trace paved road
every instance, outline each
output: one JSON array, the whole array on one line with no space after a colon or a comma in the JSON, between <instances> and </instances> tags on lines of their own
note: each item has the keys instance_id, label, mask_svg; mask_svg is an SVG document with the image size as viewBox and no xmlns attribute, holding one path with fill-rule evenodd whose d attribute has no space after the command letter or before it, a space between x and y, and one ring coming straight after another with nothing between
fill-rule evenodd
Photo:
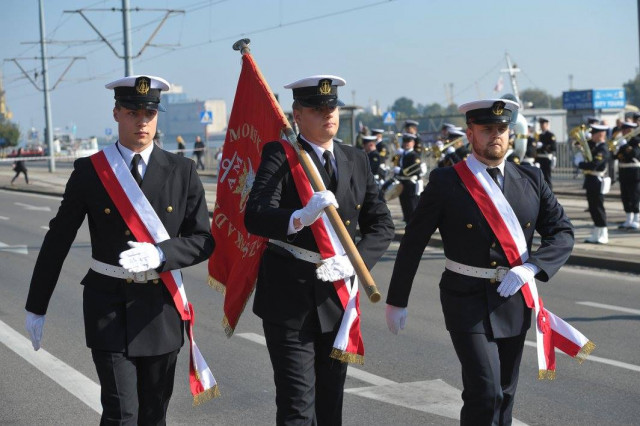
<instances>
[{"instance_id":1,"label":"paved road","mask_svg":"<svg viewBox=\"0 0 640 426\"><path fill-rule=\"evenodd\" d=\"M43 348L59 361L50 371L61 371L62 378L51 379L29 362L35 355L41 363L44 353L30 351L24 330L24 303L33 265L48 223L59 203L59 198L0 191L0 269L3 273L0 288L0 356L1 392L0 424L96 424L99 417L92 407L97 379L84 339L82 320L82 290L78 283L86 271L90 253L86 223L79 233L64 267L47 316ZM546 307L569 321L598 345L593 357L581 365L563 355L558 355L558 379L553 382L538 382L534 347L526 347L521 372L520 388L515 409L515 417L526 424L573 425L638 424L640 392L640 354L637 349L637 325L640 320L640 284L637 275L588 268L566 267L548 284L540 284ZM398 336L391 335L386 328L383 304L373 305L363 299L363 331L367 352L365 366L349 369L344 415L346 425L432 424L437 425L454 425L459 407L460 374L458 364L443 324L437 286L443 263L443 254L436 246L425 251L410 303L407 329ZM275 417L273 384L266 350L261 343L262 330L259 322L248 307L233 338L227 340L220 325L222 296L206 286L206 265L199 265L184 270L188 294L198 313L196 338L221 386L222 397L192 409L187 384L187 350L181 351L176 378L176 387L169 411L169 424L269 425ZM382 291L386 292L397 248L396 242L372 273ZM78 372L85 379L74 381L72 388L86 390L83 395L75 396L59 383L69 378L69 371Z\"/></svg>"}]
</instances>

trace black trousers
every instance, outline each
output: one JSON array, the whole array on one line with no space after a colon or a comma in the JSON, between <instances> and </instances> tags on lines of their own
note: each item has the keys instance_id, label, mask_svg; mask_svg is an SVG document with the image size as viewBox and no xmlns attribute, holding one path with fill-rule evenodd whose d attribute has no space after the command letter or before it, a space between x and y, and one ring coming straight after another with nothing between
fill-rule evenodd
<instances>
[{"instance_id":1,"label":"black trousers","mask_svg":"<svg viewBox=\"0 0 640 426\"><path fill-rule=\"evenodd\" d=\"M413 213L417 207L419 199L419 197L416 193L416 184L412 182L408 182L402 181L403 191L399 194L399 199L401 206L403 217L403 219L406 223L410 220Z\"/></svg>"},{"instance_id":2,"label":"black trousers","mask_svg":"<svg viewBox=\"0 0 640 426\"><path fill-rule=\"evenodd\" d=\"M347 369L347 364L329 357L337 332L322 333L318 331L294 330L263 321L263 325L267 346L274 372L277 412L276 425L342 425L343 392Z\"/></svg>"},{"instance_id":3,"label":"black trousers","mask_svg":"<svg viewBox=\"0 0 640 426\"><path fill-rule=\"evenodd\" d=\"M607 222L606 213L604 205L604 195L600 193L599 187L597 190L593 190L587 189L586 194L588 204L588 208L592 219L596 227L607 227Z\"/></svg>"},{"instance_id":4,"label":"black trousers","mask_svg":"<svg viewBox=\"0 0 640 426\"><path fill-rule=\"evenodd\" d=\"M640 197L640 181L623 179L621 175L620 180L620 186L621 198L624 210L627 213L639 213Z\"/></svg>"},{"instance_id":5,"label":"black trousers","mask_svg":"<svg viewBox=\"0 0 640 426\"><path fill-rule=\"evenodd\" d=\"M545 180L550 188L550 189L554 189L552 188L552 184L551 177L552 169L551 167L552 163L551 159L543 157L541 157L536 159L536 160L539 164Z\"/></svg>"},{"instance_id":6,"label":"black trousers","mask_svg":"<svg viewBox=\"0 0 640 426\"><path fill-rule=\"evenodd\" d=\"M518 381L519 370L526 334L509 338L495 339L483 334L449 332L462 368L463 392L462 391L463 406L460 418L460 424L477 426L488 425L511 425L513 404Z\"/></svg>"},{"instance_id":7,"label":"black trousers","mask_svg":"<svg viewBox=\"0 0 640 426\"><path fill-rule=\"evenodd\" d=\"M101 401L103 409L100 425L165 425L167 408L173 389L176 361L179 350L157 356L135 357L129 357L122 353L118 353L92 350L92 354L99 378L101 389Z\"/></svg>"},{"instance_id":8,"label":"black trousers","mask_svg":"<svg viewBox=\"0 0 640 426\"><path fill-rule=\"evenodd\" d=\"M21 172L22 173L23 173L27 184L29 183L27 169L25 168L15 169L15 174L11 181L12 184L16 179L17 179Z\"/></svg>"}]
</instances>

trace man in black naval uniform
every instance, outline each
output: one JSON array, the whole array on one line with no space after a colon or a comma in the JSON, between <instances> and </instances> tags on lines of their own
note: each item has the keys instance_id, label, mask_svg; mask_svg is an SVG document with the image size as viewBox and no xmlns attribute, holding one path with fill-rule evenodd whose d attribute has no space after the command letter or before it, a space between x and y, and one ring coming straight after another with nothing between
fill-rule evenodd
<instances>
[{"instance_id":1,"label":"man in black naval uniform","mask_svg":"<svg viewBox=\"0 0 640 426\"><path fill-rule=\"evenodd\" d=\"M424 250L437 228L443 238L446 267L439 284L441 302L446 326L462 368L463 385L461 419L461 425L511 425L512 412L525 336L531 322L531 309L527 308L520 287L534 278L547 282L568 259L574 243L573 228L563 209L546 183L540 169L533 167L522 167L504 160L508 147L509 123L514 123L519 104L508 100L490 99L466 103L459 108L466 116L468 127L466 133L473 150L465 165L474 173L492 174L512 209L524 235L529 253L526 263L511 268L501 245L474 199L454 168L450 167L434 169L416 210L406 229L399 248L388 292L386 314L388 327L394 334L405 326L408 301L413 281ZM531 246L535 231L542 237L540 247L532 253Z\"/></svg>"},{"instance_id":2,"label":"man in black naval uniform","mask_svg":"<svg viewBox=\"0 0 640 426\"><path fill-rule=\"evenodd\" d=\"M629 138L628 136L631 131L638 128L638 124L630 122L621 122L620 129L626 142L619 147L617 154L621 195L621 199L626 216L626 221L619 227L623 229L631 229L635 230L640 228L639 210L640 204L640 137L636 136Z\"/></svg>"},{"instance_id":3,"label":"man in black naval uniform","mask_svg":"<svg viewBox=\"0 0 640 426\"><path fill-rule=\"evenodd\" d=\"M419 196L422 191L422 183L421 178L425 172L419 155L414 148L416 142L417 136L411 133L402 133L402 143L403 153L399 156L398 164L393 170L396 178L401 182L403 189L399 197L404 221L408 223L418 203Z\"/></svg>"},{"instance_id":4,"label":"man in black naval uniform","mask_svg":"<svg viewBox=\"0 0 640 426\"><path fill-rule=\"evenodd\" d=\"M362 139L363 139L363 146L364 150L367 155L372 173L375 181L378 186L381 186L386 176L384 162L376 148L376 144L377 138L374 136L368 136L364 135Z\"/></svg>"},{"instance_id":5,"label":"man in black naval uniform","mask_svg":"<svg viewBox=\"0 0 640 426\"><path fill-rule=\"evenodd\" d=\"M606 141L608 126L593 124L591 127L591 134L592 150L591 148L592 161L586 161L580 152L574 156L574 164L584 172L584 182L583 187L586 191L586 195L589 211L594 224L591 235L585 239L585 243L602 244L608 244L608 233L606 213L604 205L604 192L608 192L606 180L608 179L608 166L610 153Z\"/></svg>"},{"instance_id":6,"label":"man in black naval uniform","mask_svg":"<svg viewBox=\"0 0 640 426\"><path fill-rule=\"evenodd\" d=\"M164 111L160 101L160 91L169 89L169 84L161 78L149 76L129 76L105 85L115 91L114 119L118 124L119 139L115 145L171 238L156 244L135 242L130 230L106 191L89 157L76 160L57 214L51 221L34 269L26 305L27 314L26 325L35 350L39 350L46 311L64 262L76 235L86 215L90 232L92 260L91 268L82 280L84 321L87 345L91 350L101 386L102 424L153 425L164 424L168 405L172 393L177 355L183 343L183 322L169 291L159 277L159 273L190 266L206 260L214 250L203 186L196 172L193 161L165 151L154 145L159 110Z\"/></svg>"},{"instance_id":7,"label":"man in black naval uniform","mask_svg":"<svg viewBox=\"0 0 640 426\"><path fill-rule=\"evenodd\" d=\"M539 164L548 185L552 190L552 182L551 177L552 169L557 149L556 138L554 134L549 129L549 120L541 117L538 120L541 132L540 133L537 146L536 160Z\"/></svg>"},{"instance_id":8,"label":"man in black naval uniform","mask_svg":"<svg viewBox=\"0 0 640 426\"><path fill-rule=\"evenodd\" d=\"M352 239L359 226L360 238L356 245L367 268L371 269L386 250L394 234L394 228L388 208L378 197L378 190L369 166L369 160L362 150L333 142L339 123L338 87L346 83L337 76L322 75L302 79L284 87L293 89L293 116L300 130L298 141L316 166L328 190L314 193L306 205L302 204L281 142L267 143L263 148L261 161L246 207L245 223L247 231L270 239L261 261L256 287L253 311L262 319L267 346L274 372L278 425L340 425L342 421L343 390L348 365L329 357L344 311L333 284L317 278L325 275L328 264L318 266L319 250L310 227L321 215L325 207L334 205ZM342 277L354 276L353 269L346 256L335 256L335 271Z\"/></svg>"}]
</instances>

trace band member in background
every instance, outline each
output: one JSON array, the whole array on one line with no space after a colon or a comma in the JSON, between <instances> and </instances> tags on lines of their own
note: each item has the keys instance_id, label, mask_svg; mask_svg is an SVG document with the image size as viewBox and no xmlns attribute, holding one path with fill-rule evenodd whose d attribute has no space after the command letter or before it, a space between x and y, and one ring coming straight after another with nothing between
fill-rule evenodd
<instances>
[{"instance_id":1,"label":"band member in background","mask_svg":"<svg viewBox=\"0 0 640 426\"><path fill-rule=\"evenodd\" d=\"M164 424L169 400L172 394L177 355L184 342L184 323L173 296L160 273L194 265L208 259L214 248L204 190L193 162L155 146L152 139L157 130L158 110L165 111L160 103L161 91L169 89L169 83L159 77L147 76L129 76L107 84L107 89L114 89L115 105L112 114L118 125L119 140L94 156L76 160L57 214L51 221L35 265L26 305L27 314L26 325L35 350L39 349L47 308L65 260L79 228L87 216L91 239L92 265L82 281L86 342L91 351L101 387L102 424ZM120 210L121 203L108 192L109 186L100 179L94 158L108 152L113 155L109 161L119 161L126 173L128 167L142 194L134 202L139 206L148 202L164 227L152 220L147 229L168 234L168 238L156 244L136 241L139 224L128 220L132 215Z\"/></svg>"},{"instance_id":2,"label":"band member in background","mask_svg":"<svg viewBox=\"0 0 640 426\"><path fill-rule=\"evenodd\" d=\"M553 189L551 175L557 149L555 136L549 129L549 120L542 117L538 119L541 131L538 139L537 148L536 160L539 164L547 183L551 189Z\"/></svg>"},{"instance_id":3,"label":"band member in background","mask_svg":"<svg viewBox=\"0 0 640 426\"><path fill-rule=\"evenodd\" d=\"M376 148L376 144L377 138L374 136L363 136L363 147L366 154L369 160L370 167L376 183L379 187L383 184L386 176L384 172L384 164L381 158L379 153Z\"/></svg>"},{"instance_id":4,"label":"band member in background","mask_svg":"<svg viewBox=\"0 0 640 426\"><path fill-rule=\"evenodd\" d=\"M404 222L408 223L418 203L419 197L423 189L422 177L426 172L421 162L420 155L414 149L417 137L412 133L403 133L402 138L402 144L403 152L398 161L398 165L394 167L394 173L396 178L402 182L403 189L399 196Z\"/></svg>"},{"instance_id":5,"label":"band member in background","mask_svg":"<svg viewBox=\"0 0 640 426\"><path fill-rule=\"evenodd\" d=\"M640 200L640 136L635 136L626 141L630 132L638 128L638 124L630 122L622 122L620 125L620 130L625 138L622 140L617 153L621 198L626 217L625 222L618 228L625 229L640 229L640 224L639 214Z\"/></svg>"},{"instance_id":6,"label":"band member in background","mask_svg":"<svg viewBox=\"0 0 640 426\"><path fill-rule=\"evenodd\" d=\"M462 368L463 388L460 421L462 425L511 425L513 407L526 333L531 324L531 310L527 306L520 288L535 278L547 282L569 258L573 245L573 227L538 168L517 166L504 160L508 146L509 125L518 113L518 104L508 100L489 99L462 104L459 109L466 115L468 127L466 134L474 150L465 162L452 167L434 169L416 210L407 226L397 254L387 298L386 318L390 331L395 334L406 325L408 301L413 281L425 248L436 229L440 231L444 244L446 267L439 284L442 307L446 326ZM512 210L506 232L521 236L526 263L513 267L502 244L510 239L495 234L482 207L475 200L458 170L468 168L472 179L482 179L491 189L505 194L495 202L506 202ZM530 251L535 231L539 234L542 242L536 251Z\"/></svg>"},{"instance_id":7,"label":"band member in background","mask_svg":"<svg viewBox=\"0 0 640 426\"><path fill-rule=\"evenodd\" d=\"M604 193L609 191L608 190L606 181L608 177L608 166L610 153L606 141L608 127L606 126L593 124L590 129L593 148L591 149L592 161L585 161L584 157L581 153L577 153L574 157L574 163L579 169L583 170L584 176L584 182L583 187L586 191L586 195L589 211L594 224L591 235L585 241L586 243L601 244L608 244L608 238L607 219L604 204Z\"/></svg>"},{"instance_id":8,"label":"band member in background","mask_svg":"<svg viewBox=\"0 0 640 426\"><path fill-rule=\"evenodd\" d=\"M346 84L342 78L328 75L309 77L284 86L293 89L293 115L300 131L298 141L314 163L328 190L314 193L306 204L302 203L283 145L279 142L271 142L264 145L261 162L246 207L245 223L247 231L270 239L262 258L256 286L253 311L262 319L266 342L274 372L277 411L276 425L340 425L342 421L343 392L347 369L347 363L330 357L345 312L334 283L343 279L353 286L354 269L346 256L338 255L323 261L311 227L321 216L326 206L335 206L352 239L358 226L361 233L356 247L370 270L386 250L395 232L388 207L378 198L378 189L370 172L369 161L362 150L332 141L339 127L338 87Z\"/></svg>"},{"instance_id":9,"label":"band member in background","mask_svg":"<svg viewBox=\"0 0 640 426\"><path fill-rule=\"evenodd\" d=\"M522 165L536 166L535 165L537 149L537 140L536 140L538 136L535 132L535 123L529 123L528 128L527 145L524 157L521 162Z\"/></svg>"}]
</instances>

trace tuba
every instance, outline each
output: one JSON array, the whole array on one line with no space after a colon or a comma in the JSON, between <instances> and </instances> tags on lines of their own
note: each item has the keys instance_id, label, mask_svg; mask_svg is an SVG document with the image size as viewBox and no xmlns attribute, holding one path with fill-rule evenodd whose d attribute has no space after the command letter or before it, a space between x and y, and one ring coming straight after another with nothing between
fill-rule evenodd
<instances>
[{"instance_id":1,"label":"tuba","mask_svg":"<svg viewBox=\"0 0 640 426\"><path fill-rule=\"evenodd\" d=\"M575 152L581 152L586 161L589 162L593 160L591 150L588 144L587 135L587 128L585 124L577 126L571 129L569 133L571 139L574 141L573 146Z\"/></svg>"},{"instance_id":2,"label":"tuba","mask_svg":"<svg viewBox=\"0 0 640 426\"><path fill-rule=\"evenodd\" d=\"M515 123L513 129L515 133L515 140L513 146L513 153L518 159L522 160L525 156L526 151L527 147L528 137L528 123L526 118L519 112Z\"/></svg>"}]
</instances>

